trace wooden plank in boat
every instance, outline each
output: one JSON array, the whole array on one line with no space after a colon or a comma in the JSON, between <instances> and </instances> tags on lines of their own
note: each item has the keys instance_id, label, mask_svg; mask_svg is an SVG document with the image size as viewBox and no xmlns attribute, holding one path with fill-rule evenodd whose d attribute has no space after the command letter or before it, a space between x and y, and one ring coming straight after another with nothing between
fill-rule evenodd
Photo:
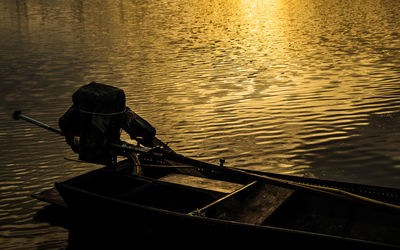
<instances>
[{"instance_id":1,"label":"wooden plank in boat","mask_svg":"<svg viewBox=\"0 0 400 250\"><path fill-rule=\"evenodd\" d=\"M240 222L258 225L262 224L271 214L291 196L294 190L277 186L266 184L262 184L260 187L243 200L240 204L235 210L232 220Z\"/></svg>"},{"instance_id":2,"label":"wooden plank in boat","mask_svg":"<svg viewBox=\"0 0 400 250\"><path fill-rule=\"evenodd\" d=\"M164 182L187 186L190 187L200 189L222 193L228 194L235 191L235 190L239 189L244 186L241 184L224 181L205 178L200 177L181 174L174 173L163 177L159 179L159 180Z\"/></svg>"}]
</instances>

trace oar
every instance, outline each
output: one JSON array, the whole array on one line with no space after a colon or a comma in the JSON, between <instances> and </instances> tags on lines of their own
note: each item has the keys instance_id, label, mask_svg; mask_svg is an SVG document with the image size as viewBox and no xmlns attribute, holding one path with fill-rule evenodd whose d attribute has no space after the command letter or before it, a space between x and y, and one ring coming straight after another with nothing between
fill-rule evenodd
<instances>
[{"instance_id":1,"label":"oar","mask_svg":"<svg viewBox=\"0 0 400 250\"><path fill-rule=\"evenodd\" d=\"M17 120L21 119L36 125L40 127L44 128L50 131L54 132L58 134L62 135L64 134L60 131L48 125L38 121L34 119L27 116L23 115L21 111L16 111L13 113L13 117L16 121Z\"/></svg>"}]
</instances>

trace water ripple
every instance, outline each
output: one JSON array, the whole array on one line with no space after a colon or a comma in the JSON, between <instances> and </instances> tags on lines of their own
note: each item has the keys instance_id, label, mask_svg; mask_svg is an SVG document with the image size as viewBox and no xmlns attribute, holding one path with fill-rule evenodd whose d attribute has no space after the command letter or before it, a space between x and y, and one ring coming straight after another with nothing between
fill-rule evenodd
<instances>
[{"instance_id":1,"label":"water ripple","mask_svg":"<svg viewBox=\"0 0 400 250\"><path fill-rule=\"evenodd\" d=\"M0 113L4 119L0 122L0 182L0 234L4 239L1 246L8 248L62 248L66 246L67 231L30 221L34 214L44 204L31 199L29 194L49 188L54 183L88 171L96 166L66 162L63 157L76 158L63 139L37 128L11 120L12 110L19 109L48 124L57 126L57 120L71 104L71 95L80 85L95 81L114 85L125 89L128 105L157 128L160 137L180 153L215 163L225 157L227 165L257 170L302 175L370 184L400 187L400 129L400 49L399 17L400 1L337 1L310 0L254 1L220 0L118 1L18 1L0 0L0 35L8 38L0 40Z\"/></svg>"}]
</instances>

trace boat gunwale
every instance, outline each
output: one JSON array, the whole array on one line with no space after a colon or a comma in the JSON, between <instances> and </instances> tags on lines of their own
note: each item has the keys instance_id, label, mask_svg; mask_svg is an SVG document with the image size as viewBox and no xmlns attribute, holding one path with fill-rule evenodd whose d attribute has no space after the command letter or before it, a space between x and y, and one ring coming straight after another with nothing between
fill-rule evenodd
<instances>
[{"instance_id":1,"label":"boat gunwale","mask_svg":"<svg viewBox=\"0 0 400 250\"><path fill-rule=\"evenodd\" d=\"M326 187L339 189L345 191L352 192L356 192L362 195L369 194L374 194L379 197L386 198L400 198L400 189L389 187L377 186L373 185L353 183L347 182L313 178L297 176L293 175L289 175L274 173L260 171L241 169L241 170L259 175L268 176L279 178L292 181L296 183L303 184L310 184L316 186Z\"/></svg>"}]
</instances>

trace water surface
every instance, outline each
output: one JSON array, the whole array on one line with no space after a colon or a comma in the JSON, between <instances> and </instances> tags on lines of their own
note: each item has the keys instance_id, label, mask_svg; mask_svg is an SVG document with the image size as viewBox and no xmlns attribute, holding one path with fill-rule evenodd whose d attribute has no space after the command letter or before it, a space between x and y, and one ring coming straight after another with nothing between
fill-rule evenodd
<instances>
[{"instance_id":1,"label":"water surface","mask_svg":"<svg viewBox=\"0 0 400 250\"><path fill-rule=\"evenodd\" d=\"M59 118L71 104L71 95L79 86L94 81L115 85L125 90L129 106L155 126L160 137L180 153L213 163L226 158L226 165L258 170L377 185L400 187L400 112L400 2L393 0L371 1L329 0L195 0L86 0L2 0L0 5L0 113L3 118L0 123L0 227L1 245L7 248L61 248L67 245L68 231L33 221L36 211L46 204L30 199L31 193L46 189L53 184L97 167L63 160L75 157L62 138L25 123L13 121L10 116L14 110L19 109L41 121L56 126Z\"/></svg>"}]
</instances>

